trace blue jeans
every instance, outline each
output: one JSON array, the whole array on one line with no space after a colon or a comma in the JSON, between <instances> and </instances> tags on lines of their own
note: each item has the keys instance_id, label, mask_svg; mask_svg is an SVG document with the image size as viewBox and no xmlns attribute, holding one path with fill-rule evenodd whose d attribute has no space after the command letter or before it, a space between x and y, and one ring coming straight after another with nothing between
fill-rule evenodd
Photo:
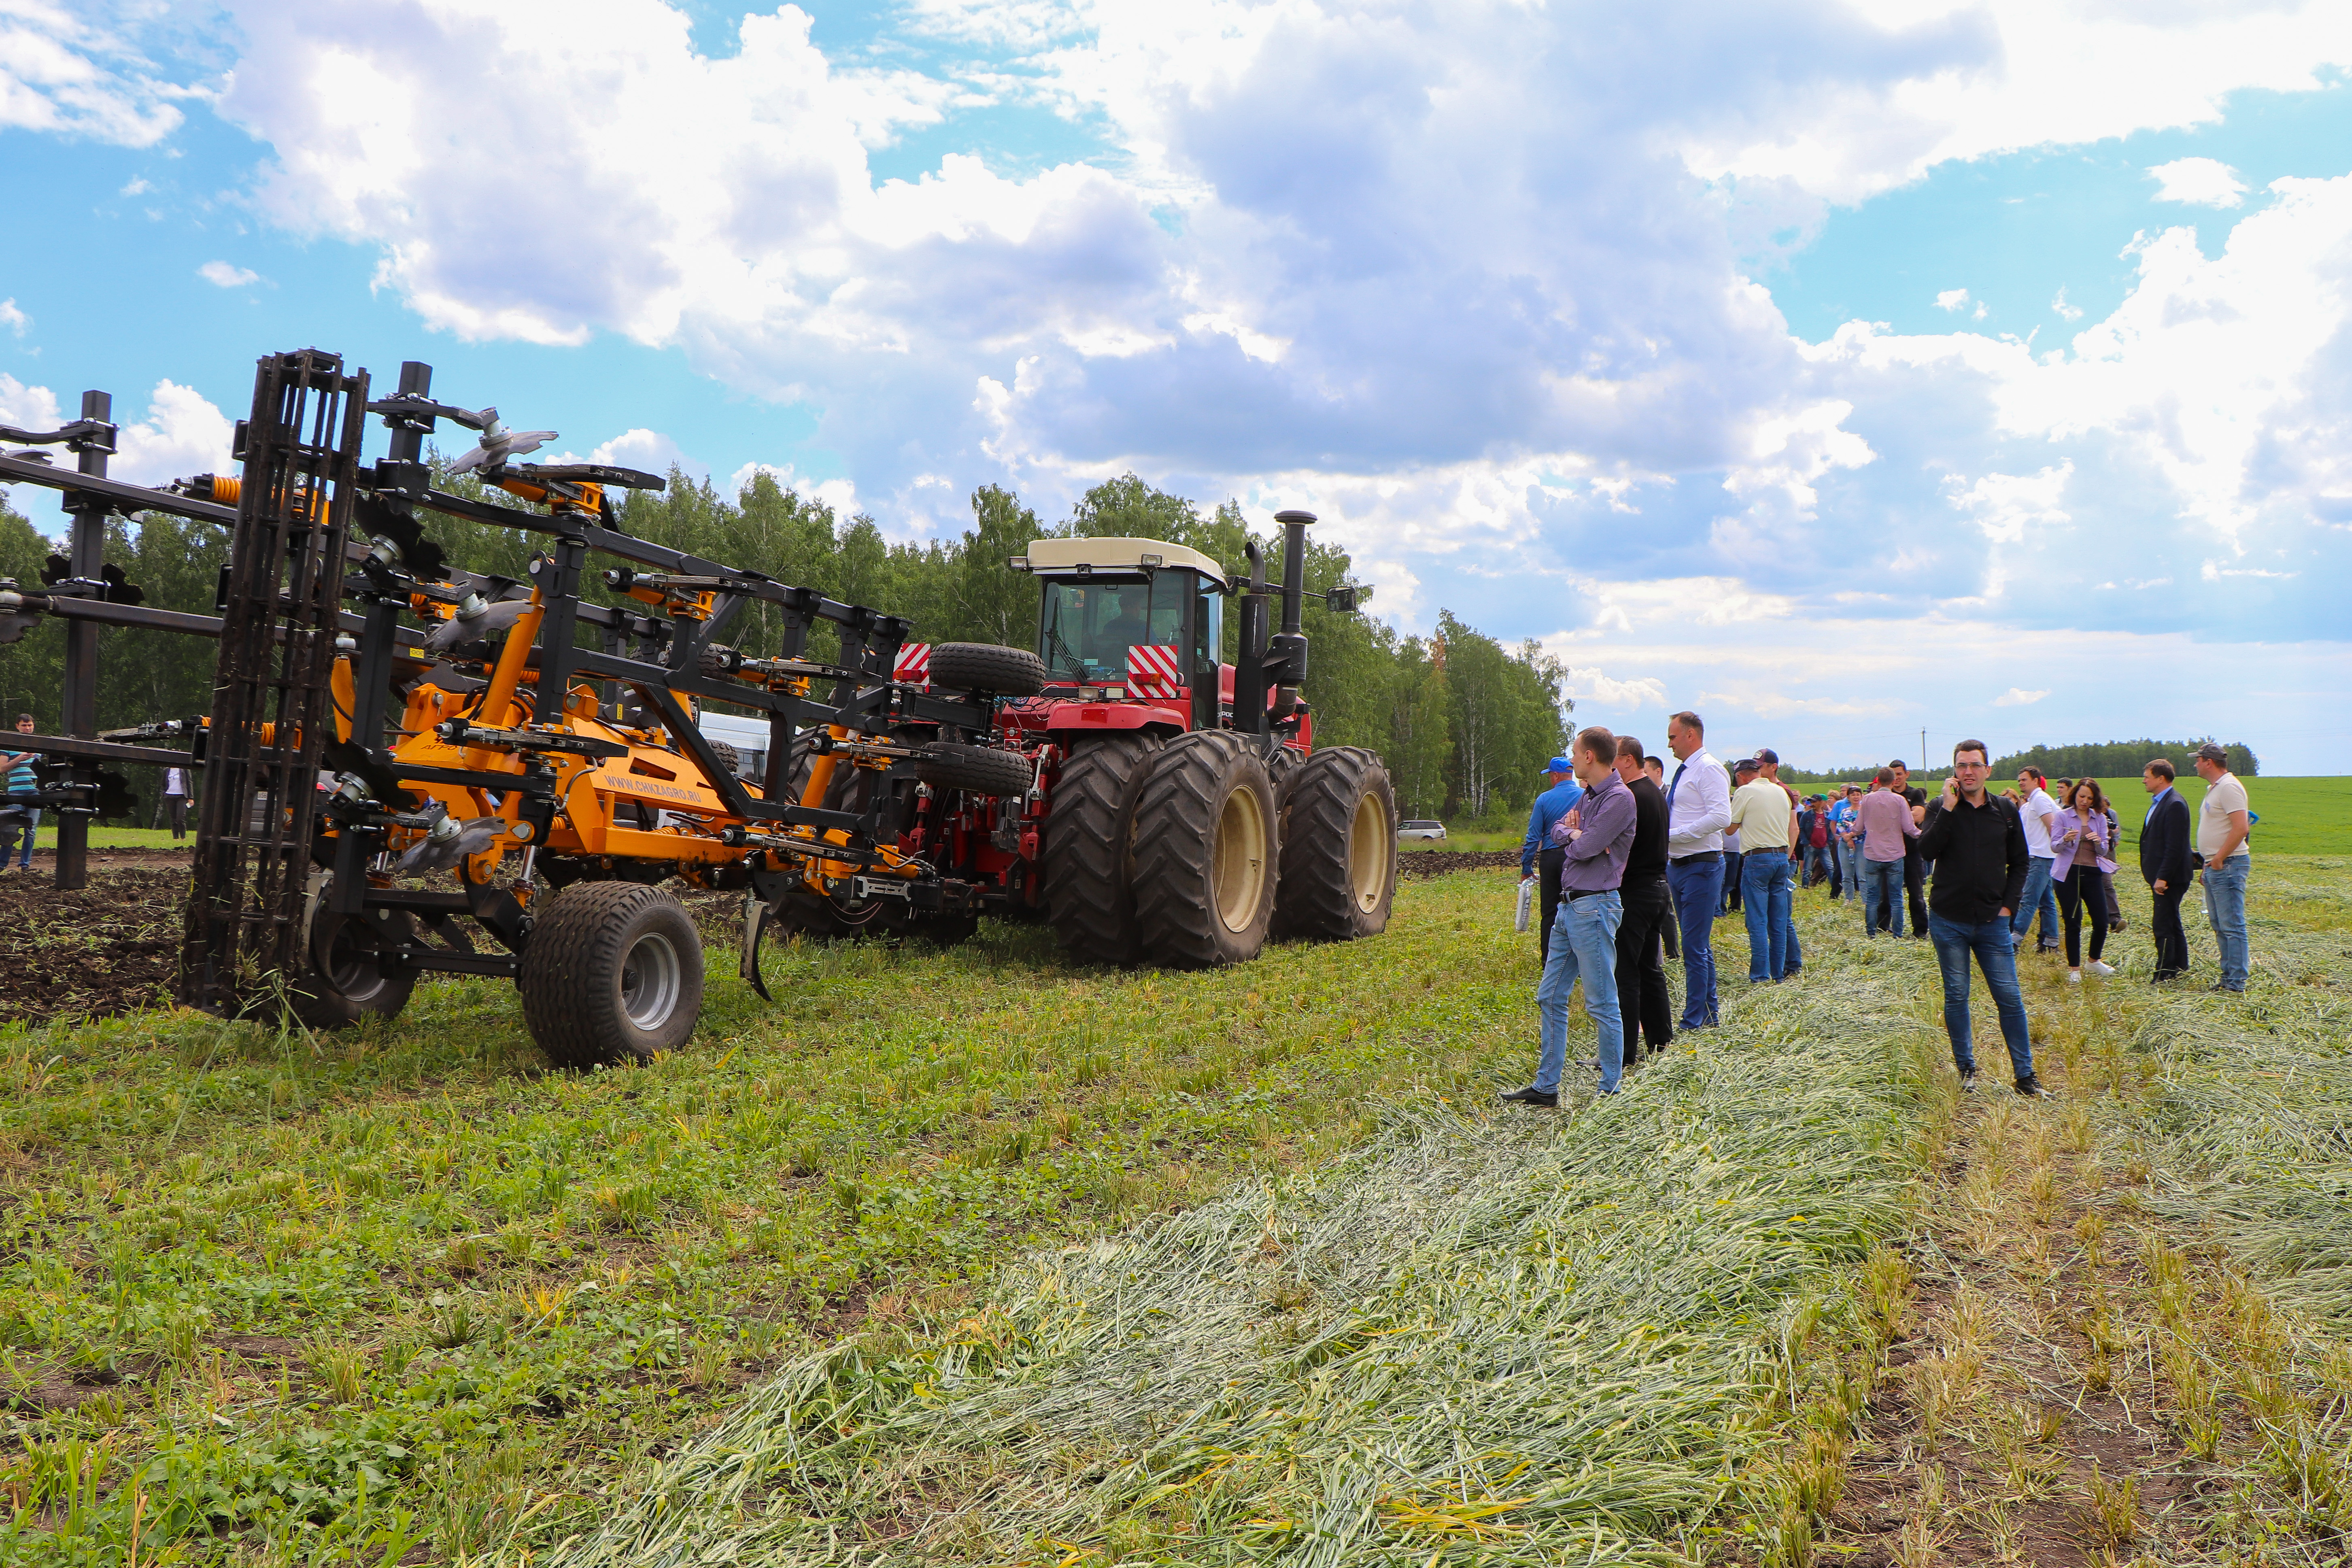
<instances>
[{"instance_id":1,"label":"blue jeans","mask_svg":"<svg viewBox=\"0 0 2352 1568\"><path fill-rule=\"evenodd\" d=\"M1685 1030L1712 1026L1719 1021L1719 1008L1711 934L1721 895L1722 862L1717 859L1668 866L1667 877L1677 919L1685 979L1685 1000L1680 1026Z\"/></svg>"},{"instance_id":2,"label":"blue jeans","mask_svg":"<svg viewBox=\"0 0 2352 1568\"><path fill-rule=\"evenodd\" d=\"M1930 912L1929 931L1941 971L1945 1021L1957 1068L1965 1076L1975 1072L1969 1005L1969 958L1973 954L1991 994L2017 1081L2032 1079L2033 1069L2029 1026L2014 964L2014 922L1998 917L1972 925Z\"/></svg>"},{"instance_id":3,"label":"blue jeans","mask_svg":"<svg viewBox=\"0 0 2352 1568\"><path fill-rule=\"evenodd\" d=\"M1623 1031L1616 983L1616 936L1623 917L1621 894L1614 889L1571 900L1564 890L1537 995L1540 1026L1540 1059L1534 1088L1541 1092L1558 1093L1564 1063L1570 993L1580 979L1585 988L1585 1007L1596 1028L1601 1092L1616 1092L1622 1071Z\"/></svg>"},{"instance_id":4,"label":"blue jeans","mask_svg":"<svg viewBox=\"0 0 2352 1568\"><path fill-rule=\"evenodd\" d=\"M26 812L24 834L19 862L20 868L29 868L42 814L38 808L28 807Z\"/></svg>"},{"instance_id":5,"label":"blue jeans","mask_svg":"<svg viewBox=\"0 0 2352 1568\"><path fill-rule=\"evenodd\" d=\"M1866 861L1864 844L1858 839L1854 843L1840 845L1841 870L1846 892L1850 897L1860 899L1864 893Z\"/></svg>"},{"instance_id":6,"label":"blue jeans","mask_svg":"<svg viewBox=\"0 0 2352 1568\"><path fill-rule=\"evenodd\" d=\"M2232 856L2221 868L2208 865L2203 874L2203 892L2209 921L2215 936L2221 971L2221 984L2226 990L2242 993L2248 983L2250 957L2245 907L2245 892L2251 856Z\"/></svg>"},{"instance_id":7,"label":"blue jeans","mask_svg":"<svg viewBox=\"0 0 2352 1568\"><path fill-rule=\"evenodd\" d=\"M1793 912L1799 879L1800 865L1797 857L1789 858L1788 871L1785 880L1786 906L1780 913L1780 931L1785 957L1782 971L1783 978L1793 976L1800 973L1802 962L1801 950L1793 921Z\"/></svg>"},{"instance_id":8,"label":"blue jeans","mask_svg":"<svg viewBox=\"0 0 2352 1568\"><path fill-rule=\"evenodd\" d=\"M2042 915L2039 942L2047 945L2058 941L2059 917L2053 877L2053 857L2031 856L2029 871L2021 897L2011 918L2011 936L2021 939L2032 923L2037 911Z\"/></svg>"},{"instance_id":9,"label":"blue jeans","mask_svg":"<svg viewBox=\"0 0 2352 1568\"><path fill-rule=\"evenodd\" d=\"M1865 861L1866 889L1863 895L1865 934L1873 937L1882 929L1899 938L1905 935L1905 861L1900 858L1889 861Z\"/></svg>"},{"instance_id":10,"label":"blue jeans","mask_svg":"<svg viewBox=\"0 0 2352 1568\"><path fill-rule=\"evenodd\" d=\"M1786 850L1746 852L1742 867L1742 905L1750 949L1749 981L1755 983L1783 980L1790 962L1790 861Z\"/></svg>"}]
</instances>

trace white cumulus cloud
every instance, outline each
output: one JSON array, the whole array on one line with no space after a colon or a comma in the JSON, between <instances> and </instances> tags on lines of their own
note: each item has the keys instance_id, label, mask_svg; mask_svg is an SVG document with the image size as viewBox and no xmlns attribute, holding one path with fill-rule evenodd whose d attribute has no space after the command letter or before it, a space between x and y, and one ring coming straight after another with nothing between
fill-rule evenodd
<instances>
[{"instance_id":1,"label":"white cumulus cloud","mask_svg":"<svg viewBox=\"0 0 2352 1568\"><path fill-rule=\"evenodd\" d=\"M2001 708L2020 707L2039 702L2050 695L2047 689L2029 690L2012 686L2000 695L1992 699L1992 706Z\"/></svg>"},{"instance_id":2,"label":"white cumulus cloud","mask_svg":"<svg viewBox=\"0 0 2352 1568\"><path fill-rule=\"evenodd\" d=\"M2239 207L2248 188L2232 167L2209 157L2187 157L2152 167L2147 172L2158 182L2158 200L2224 208Z\"/></svg>"},{"instance_id":3,"label":"white cumulus cloud","mask_svg":"<svg viewBox=\"0 0 2352 1568\"><path fill-rule=\"evenodd\" d=\"M17 305L12 297L0 300L0 327L5 327L15 336L20 338L25 336L30 326L30 318Z\"/></svg>"},{"instance_id":4,"label":"white cumulus cloud","mask_svg":"<svg viewBox=\"0 0 2352 1568\"><path fill-rule=\"evenodd\" d=\"M252 270L237 267L225 260L214 259L198 266L197 275L205 281L222 289L235 289L253 284L261 280L259 275Z\"/></svg>"}]
</instances>

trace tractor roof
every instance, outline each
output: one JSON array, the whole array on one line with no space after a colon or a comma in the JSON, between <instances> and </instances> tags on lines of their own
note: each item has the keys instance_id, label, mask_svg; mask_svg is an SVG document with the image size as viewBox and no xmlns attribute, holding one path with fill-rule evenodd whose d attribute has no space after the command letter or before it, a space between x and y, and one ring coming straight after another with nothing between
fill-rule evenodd
<instances>
[{"instance_id":1,"label":"tractor roof","mask_svg":"<svg viewBox=\"0 0 2352 1568\"><path fill-rule=\"evenodd\" d=\"M1156 555L1158 566L1188 568L1221 582L1226 576L1223 567L1207 555L1184 546L1146 539L1128 537L1040 538L1029 545L1027 559L1034 574L1056 574L1071 572L1082 565L1099 571L1134 572L1143 570L1143 555Z\"/></svg>"}]
</instances>

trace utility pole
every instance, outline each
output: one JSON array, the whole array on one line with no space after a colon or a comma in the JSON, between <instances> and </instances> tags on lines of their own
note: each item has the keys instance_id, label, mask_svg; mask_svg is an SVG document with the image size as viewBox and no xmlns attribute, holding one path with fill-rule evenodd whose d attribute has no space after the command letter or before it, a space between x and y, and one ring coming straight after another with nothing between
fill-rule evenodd
<instances>
[{"instance_id":1,"label":"utility pole","mask_svg":"<svg viewBox=\"0 0 2352 1568\"><path fill-rule=\"evenodd\" d=\"M1921 734L1920 754L1921 758L1921 767L1923 773L1927 769L1927 755L1925 727L1922 728Z\"/></svg>"}]
</instances>

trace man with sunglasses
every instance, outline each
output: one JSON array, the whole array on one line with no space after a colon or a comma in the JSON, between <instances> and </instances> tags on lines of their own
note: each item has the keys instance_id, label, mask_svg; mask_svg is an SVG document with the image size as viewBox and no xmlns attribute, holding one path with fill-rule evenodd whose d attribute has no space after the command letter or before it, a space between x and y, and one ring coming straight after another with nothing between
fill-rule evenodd
<instances>
[{"instance_id":1,"label":"man with sunglasses","mask_svg":"<svg viewBox=\"0 0 2352 1568\"><path fill-rule=\"evenodd\" d=\"M2012 913L2020 907L2031 864L2025 833L2015 806L1985 790L1989 754L1983 742L1964 739L1953 751L1954 769L1916 843L1920 856L1937 866L1928 904L1929 931L1941 972L1946 1027L1964 1089L1974 1089L1977 1077L1969 1001L1971 955L1980 970L1996 1007L2020 1095L2044 1095L2034 1071L2029 1026L2016 972Z\"/></svg>"}]
</instances>

